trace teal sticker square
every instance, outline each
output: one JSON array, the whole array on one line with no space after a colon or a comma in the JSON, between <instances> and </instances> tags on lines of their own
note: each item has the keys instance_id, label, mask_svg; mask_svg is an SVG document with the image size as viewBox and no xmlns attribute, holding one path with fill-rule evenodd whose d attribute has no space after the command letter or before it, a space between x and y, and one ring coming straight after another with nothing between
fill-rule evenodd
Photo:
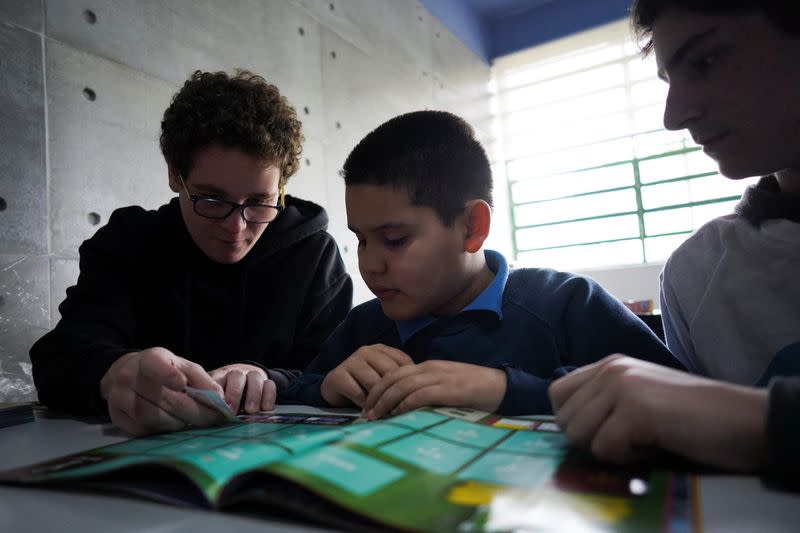
<instances>
[{"instance_id":1,"label":"teal sticker square","mask_svg":"<svg viewBox=\"0 0 800 533\"><path fill-rule=\"evenodd\" d=\"M380 452L403 461L440 474L450 474L474 458L481 450L452 443L421 434L415 434L381 447Z\"/></svg>"},{"instance_id":2,"label":"teal sticker square","mask_svg":"<svg viewBox=\"0 0 800 533\"><path fill-rule=\"evenodd\" d=\"M490 427L466 422L459 420L453 420L436 426L427 430L427 433L449 440L482 448L488 447L494 444L508 434L511 430Z\"/></svg>"},{"instance_id":3,"label":"teal sticker square","mask_svg":"<svg viewBox=\"0 0 800 533\"><path fill-rule=\"evenodd\" d=\"M158 438L137 438L114 445L103 448L103 453L126 454L145 454L155 449L169 445L177 441Z\"/></svg>"},{"instance_id":4,"label":"teal sticker square","mask_svg":"<svg viewBox=\"0 0 800 533\"><path fill-rule=\"evenodd\" d=\"M287 436L317 434L325 432L333 432L343 436L345 434L338 428L333 428L329 426L309 425L305 425L289 424L289 428L283 431L278 435L281 437Z\"/></svg>"},{"instance_id":5,"label":"teal sticker square","mask_svg":"<svg viewBox=\"0 0 800 533\"><path fill-rule=\"evenodd\" d=\"M404 470L363 455L355 451L345 448L331 446L292 458L284 463L300 469L314 475L351 493L360 496L365 496L401 478L406 474Z\"/></svg>"},{"instance_id":6,"label":"teal sticker square","mask_svg":"<svg viewBox=\"0 0 800 533\"><path fill-rule=\"evenodd\" d=\"M449 418L443 415L425 411L414 411L385 420L388 422L405 426L414 429L423 429Z\"/></svg>"},{"instance_id":7,"label":"teal sticker square","mask_svg":"<svg viewBox=\"0 0 800 533\"><path fill-rule=\"evenodd\" d=\"M240 441L235 444L202 452L187 455L181 458L183 462L192 464L209 474L216 482L221 483L230 478L249 469L272 463L288 456L288 452L278 447L256 441Z\"/></svg>"},{"instance_id":8,"label":"teal sticker square","mask_svg":"<svg viewBox=\"0 0 800 533\"><path fill-rule=\"evenodd\" d=\"M503 485L519 486L528 488L541 486L550 480L560 461L544 456L534 456L497 452L490 452L468 467L457 476L460 479L474 480Z\"/></svg>"},{"instance_id":9,"label":"teal sticker square","mask_svg":"<svg viewBox=\"0 0 800 533\"><path fill-rule=\"evenodd\" d=\"M292 426L289 424L274 424L252 423L233 424L215 435L219 437L242 438L259 438L263 436L286 428Z\"/></svg>"},{"instance_id":10,"label":"teal sticker square","mask_svg":"<svg viewBox=\"0 0 800 533\"><path fill-rule=\"evenodd\" d=\"M196 436L196 437L182 441L171 443L147 452L151 455L158 455L180 456L196 452L203 451L219 447L234 442L233 439L205 436Z\"/></svg>"},{"instance_id":11,"label":"teal sticker square","mask_svg":"<svg viewBox=\"0 0 800 533\"><path fill-rule=\"evenodd\" d=\"M413 431L407 428L376 422L358 425L358 430L350 433L342 442L354 443L365 446L375 446L409 433Z\"/></svg>"},{"instance_id":12,"label":"teal sticker square","mask_svg":"<svg viewBox=\"0 0 800 533\"><path fill-rule=\"evenodd\" d=\"M495 449L510 452L553 456L560 457L565 453L568 441L565 435L561 433L535 432L524 431L516 431Z\"/></svg>"},{"instance_id":13,"label":"teal sticker square","mask_svg":"<svg viewBox=\"0 0 800 533\"><path fill-rule=\"evenodd\" d=\"M297 426L269 436L274 443L287 448L294 452L298 452L309 448L329 442L341 439L346 433L336 430L331 430L307 429L301 426ZM316 428L316 426L310 426Z\"/></svg>"}]
</instances>

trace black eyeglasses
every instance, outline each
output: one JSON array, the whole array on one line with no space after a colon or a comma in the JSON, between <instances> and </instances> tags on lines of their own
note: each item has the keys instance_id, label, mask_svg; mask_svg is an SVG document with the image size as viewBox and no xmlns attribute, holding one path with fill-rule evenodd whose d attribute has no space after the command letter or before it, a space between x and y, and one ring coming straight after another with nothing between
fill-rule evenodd
<instances>
[{"instance_id":1,"label":"black eyeglasses","mask_svg":"<svg viewBox=\"0 0 800 533\"><path fill-rule=\"evenodd\" d=\"M193 206L195 213L203 217L211 219L225 219L238 207L243 220L250 223L265 224L273 221L276 217L285 207L284 191L282 185L279 194L279 205L255 204L243 204L192 194L188 189L183 178L179 175L180 180Z\"/></svg>"}]
</instances>

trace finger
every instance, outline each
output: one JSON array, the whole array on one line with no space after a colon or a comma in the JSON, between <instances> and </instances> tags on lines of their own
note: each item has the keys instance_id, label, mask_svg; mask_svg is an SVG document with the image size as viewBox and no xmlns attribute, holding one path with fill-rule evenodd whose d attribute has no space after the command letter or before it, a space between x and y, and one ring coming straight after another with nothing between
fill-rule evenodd
<instances>
[{"instance_id":1,"label":"finger","mask_svg":"<svg viewBox=\"0 0 800 533\"><path fill-rule=\"evenodd\" d=\"M260 410L264 384L267 379L262 372L256 371L247 372L246 379L246 394L244 400L244 410L248 413L256 413Z\"/></svg>"},{"instance_id":2,"label":"finger","mask_svg":"<svg viewBox=\"0 0 800 533\"><path fill-rule=\"evenodd\" d=\"M614 410L616 402L616 391L605 388L595 380L587 384L572 396L556 415L556 422L571 442L580 446L588 447L597 432Z\"/></svg>"},{"instance_id":3,"label":"finger","mask_svg":"<svg viewBox=\"0 0 800 533\"><path fill-rule=\"evenodd\" d=\"M620 356L615 354L607 357L597 362L577 369L565 376L557 380L551 384L548 391L554 411L558 411L576 392L582 388L596 376L606 366L610 363L620 358Z\"/></svg>"},{"instance_id":4,"label":"finger","mask_svg":"<svg viewBox=\"0 0 800 533\"><path fill-rule=\"evenodd\" d=\"M405 366L415 363L413 359L406 353L396 348L381 344L373 345L374 349L384 354L390 358L399 366Z\"/></svg>"},{"instance_id":5,"label":"finger","mask_svg":"<svg viewBox=\"0 0 800 533\"><path fill-rule=\"evenodd\" d=\"M147 398L139 395L132 388L122 390L115 390L109 398L109 410L116 418L115 423L120 422L125 430L135 435L140 435L157 432L170 431L175 431L185 427L185 423L169 414Z\"/></svg>"},{"instance_id":6,"label":"finger","mask_svg":"<svg viewBox=\"0 0 800 533\"><path fill-rule=\"evenodd\" d=\"M188 385L196 388L214 390L218 392L222 397L223 389L205 370L202 366L186 359L175 356L173 362L176 368L185 376L187 380L184 384L184 388Z\"/></svg>"},{"instance_id":7,"label":"finger","mask_svg":"<svg viewBox=\"0 0 800 533\"><path fill-rule=\"evenodd\" d=\"M225 385L224 399L234 412L234 413L238 412L242 401L242 396L247 380L246 375L241 370L235 369L230 369L227 374Z\"/></svg>"},{"instance_id":8,"label":"finger","mask_svg":"<svg viewBox=\"0 0 800 533\"><path fill-rule=\"evenodd\" d=\"M617 408L603 422L594 435L591 441L590 448L592 454L601 459L618 463L630 462L640 460L654 449L655 438L649 422L639 423L633 422L634 418L622 408Z\"/></svg>"},{"instance_id":9,"label":"finger","mask_svg":"<svg viewBox=\"0 0 800 533\"><path fill-rule=\"evenodd\" d=\"M358 407L362 407L366 398L366 392L355 378L348 371L344 371L336 376L335 387L335 392L345 397Z\"/></svg>"},{"instance_id":10,"label":"finger","mask_svg":"<svg viewBox=\"0 0 800 533\"><path fill-rule=\"evenodd\" d=\"M383 351L377 350L370 353L370 356L365 358L364 362L370 366L378 376L379 378L398 368L409 365L398 363L397 358L389 355Z\"/></svg>"},{"instance_id":11,"label":"finger","mask_svg":"<svg viewBox=\"0 0 800 533\"><path fill-rule=\"evenodd\" d=\"M184 392L178 392L150 380L143 376L139 376L136 380L134 387L137 398L134 402L135 408L132 417L137 420L146 420L148 426L154 424L160 428L163 422L161 413L152 411L148 404L152 404L168 415L183 422L184 425L207 426L223 421L223 415L193 399Z\"/></svg>"},{"instance_id":12,"label":"finger","mask_svg":"<svg viewBox=\"0 0 800 533\"><path fill-rule=\"evenodd\" d=\"M160 386L167 387L175 391L183 391L186 385L187 376L175 365L175 360L179 358L164 350L159 351L153 350L146 350L138 360L137 374L136 379L142 378L151 382L156 383Z\"/></svg>"},{"instance_id":13,"label":"finger","mask_svg":"<svg viewBox=\"0 0 800 533\"><path fill-rule=\"evenodd\" d=\"M208 373L210 377L224 388L224 384L225 380L229 367L225 366L225 367L218 368Z\"/></svg>"},{"instance_id":14,"label":"finger","mask_svg":"<svg viewBox=\"0 0 800 533\"><path fill-rule=\"evenodd\" d=\"M441 384L437 383L430 386L423 386L412 392L397 404L395 408L390 411L391 415L396 416L423 407L435 405L453 405L453 403L445 399L446 394L445 389Z\"/></svg>"},{"instance_id":15,"label":"finger","mask_svg":"<svg viewBox=\"0 0 800 533\"><path fill-rule=\"evenodd\" d=\"M353 377L363 390L368 392L381 378L381 376L370 363L366 360L360 358L351 360L346 366L346 371Z\"/></svg>"},{"instance_id":16,"label":"finger","mask_svg":"<svg viewBox=\"0 0 800 533\"><path fill-rule=\"evenodd\" d=\"M371 409L367 411L369 419L377 419L392 411L404 400L409 396L421 388L433 386L439 383L439 377L433 374L417 371L398 380L384 390Z\"/></svg>"},{"instance_id":17,"label":"finger","mask_svg":"<svg viewBox=\"0 0 800 533\"><path fill-rule=\"evenodd\" d=\"M265 411L269 411L273 409L275 405L275 401L277 396L276 384L271 379L266 379L263 384L261 402L261 410Z\"/></svg>"},{"instance_id":18,"label":"finger","mask_svg":"<svg viewBox=\"0 0 800 533\"><path fill-rule=\"evenodd\" d=\"M393 386L398 381L417 372L422 368L418 365L412 366L407 366L399 367L393 371L385 375L369 389L368 393L363 406L365 414L374 409L377 402L382 397L386 390Z\"/></svg>"},{"instance_id":19,"label":"finger","mask_svg":"<svg viewBox=\"0 0 800 533\"><path fill-rule=\"evenodd\" d=\"M603 372L602 367L598 367L598 370L590 374L590 379L584 381L582 385L573 392L568 399L555 410L556 423L565 431L569 428L575 416L579 415L583 410L589 408L597 402L599 396L603 394L604 388L609 377L607 369Z\"/></svg>"}]
</instances>

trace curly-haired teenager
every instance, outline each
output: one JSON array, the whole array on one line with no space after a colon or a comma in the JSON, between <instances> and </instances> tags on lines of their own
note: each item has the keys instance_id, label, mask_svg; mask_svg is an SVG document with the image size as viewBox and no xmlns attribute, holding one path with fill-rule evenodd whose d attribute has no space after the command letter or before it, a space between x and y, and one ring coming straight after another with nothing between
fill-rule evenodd
<instances>
[{"instance_id":1,"label":"curly-haired teenager","mask_svg":"<svg viewBox=\"0 0 800 533\"><path fill-rule=\"evenodd\" d=\"M169 186L178 196L154 212L134 206L115 210L107 225L80 246L80 275L76 285L68 289L59 324L30 350L34 377L40 400L50 407L78 414L109 414L114 424L131 433L140 434L214 423L221 416L183 393L186 386L216 390L232 408L250 412L272 408L277 392L288 385L316 354L319 346L351 308L352 286L334 241L326 231L328 217L321 206L283 194L287 180L296 172L303 139L297 114L275 86L245 70L232 75L196 71L175 96L163 118L160 145L168 167Z\"/></svg>"}]
</instances>

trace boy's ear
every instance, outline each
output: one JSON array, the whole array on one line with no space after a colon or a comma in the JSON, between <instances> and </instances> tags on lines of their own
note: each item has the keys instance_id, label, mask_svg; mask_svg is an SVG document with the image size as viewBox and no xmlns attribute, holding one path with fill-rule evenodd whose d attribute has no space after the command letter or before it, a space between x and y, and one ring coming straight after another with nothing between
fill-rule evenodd
<instances>
[{"instance_id":1,"label":"boy's ear","mask_svg":"<svg viewBox=\"0 0 800 533\"><path fill-rule=\"evenodd\" d=\"M464 250L471 253L475 253L480 250L489 234L491 222L491 209L487 202L483 200L472 200L467 203L464 213L464 226L465 230L464 239Z\"/></svg>"},{"instance_id":2,"label":"boy's ear","mask_svg":"<svg viewBox=\"0 0 800 533\"><path fill-rule=\"evenodd\" d=\"M168 172L169 186L172 191L178 194L182 188L181 182L178 176L178 172L170 165L168 165Z\"/></svg>"}]
</instances>

